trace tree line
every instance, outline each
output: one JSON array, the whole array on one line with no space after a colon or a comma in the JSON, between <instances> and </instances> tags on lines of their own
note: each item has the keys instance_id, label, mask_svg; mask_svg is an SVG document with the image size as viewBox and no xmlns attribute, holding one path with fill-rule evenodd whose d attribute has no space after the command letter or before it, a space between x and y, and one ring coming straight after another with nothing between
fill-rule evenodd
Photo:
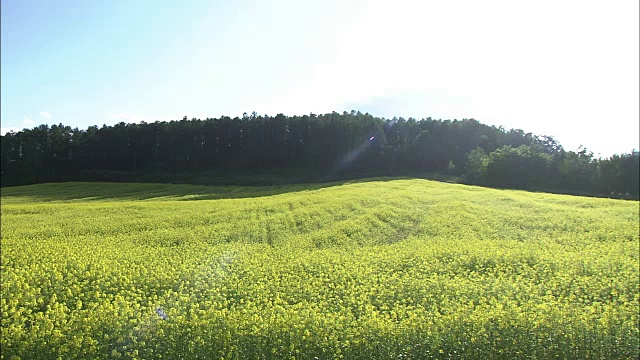
<instances>
[{"instance_id":1,"label":"tree line","mask_svg":"<svg viewBox=\"0 0 640 360\"><path fill-rule=\"evenodd\" d=\"M245 114L241 117L227 117L160 122L91 126L85 130L62 125L44 125L0 136L1 152L0 158L2 186L8 186L57 181L84 180L138 180L159 181L175 179L182 174L257 172L262 171L301 172L312 174L317 181L358 176L398 176L422 173L439 173L454 177L466 183L497 187L604 196L638 198L640 183L639 152L616 155L605 159L597 158L585 148L567 152L552 136L539 136L519 130L485 125L474 119L448 120L401 118L386 119L354 111L349 112L298 116Z\"/></svg>"}]
</instances>

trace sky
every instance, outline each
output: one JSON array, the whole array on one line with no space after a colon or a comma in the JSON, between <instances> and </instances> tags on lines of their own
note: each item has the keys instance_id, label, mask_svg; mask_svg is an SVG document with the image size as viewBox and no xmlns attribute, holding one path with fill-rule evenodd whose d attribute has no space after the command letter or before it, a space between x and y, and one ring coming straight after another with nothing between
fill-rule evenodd
<instances>
[{"instance_id":1,"label":"sky","mask_svg":"<svg viewBox=\"0 0 640 360\"><path fill-rule=\"evenodd\" d=\"M634 0L440 1L356 1L340 0L308 1L119 0L99 1L1 0L0 111L2 133L40 125L61 123L74 127L131 122L234 116L244 113L302 115L355 110L381 117L453 119L474 118L484 123L554 137L569 151L582 145L602 158L640 148L639 2Z\"/></svg>"}]
</instances>

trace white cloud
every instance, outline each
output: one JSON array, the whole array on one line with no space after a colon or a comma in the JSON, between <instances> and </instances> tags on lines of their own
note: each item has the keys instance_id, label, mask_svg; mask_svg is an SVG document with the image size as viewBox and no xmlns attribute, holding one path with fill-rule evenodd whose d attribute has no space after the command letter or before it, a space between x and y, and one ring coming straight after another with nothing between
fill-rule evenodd
<instances>
[{"instance_id":1,"label":"white cloud","mask_svg":"<svg viewBox=\"0 0 640 360\"><path fill-rule=\"evenodd\" d=\"M119 113L112 116L111 118L119 122L132 123L138 123L144 120L143 118L135 114L125 112L123 113Z\"/></svg>"},{"instance_id":2,"label":"white cloud","mask_svg":"<svg viewBox=\"0 0 640 360\"><path fill-rule=\"evenodd\" d=\"M49 112L43 111L41 113L40 111L40 116L43 118L48 120L51 119L51 114Z\"/></svg>"},{"instance_id":3,"label":"white cloud","mask_svg":"<svg viewBox=\"0 0 640 360\"><path fill-rule=\"evenodd\" d=\"M393 3L381 0L371 2L358 14L336 28L336 59L316 66L313 75L301 79L285 93L268 100L261 106L271 113L280 112L298 113L339 111L349 104L361 104L394 96L410 89L427 94L441 94L439 102L415 100L411 107L413 117L434 116L446 118L473 117L485 123L524 129L535 133L554 135L571 150L581 143L604 153L624 150L638 144L638 4L618 3L608 6L592 1L540 1L534 5L508 1L465 1L435 2L398 0ZM409 99L403 99L399 113L408 112L404 105ZM620 128L629 130L621 135Z\"/></svg>"},{"instance_id":4,"label":"white cloud","mask_svg":"<svg viewBox=\"0 0 640 360\"><path fill-rule=\"evenodd\" d=\"M1 127L0 130L0 134L4 136L5 135L10 132L17 132L22 130L16 127Z\"/></svg>"},{"instance_id":5,"label":"white cloud","mask_svg":"<svg viewBox=\"0 0 640 360\"><path fill-rule=\"evenodd\" d=\"M25 118L23 121L23 124L27 126L31 126L35 124L35 121L29 118Z\"/></svg>"},{"instance_id":6,"label":"white cloud","mask_svg":"<svg viewBox=\"0 0 640 360\"><path fill-rule=\"evenodd\" d=\"M111 115L110 120L117 122L134 123L139 123L143 121L150 123L157 121L167 121L166 117L150 116L146 116L132 113L128 112L124 112ZM179 118L175 118L176 121Z\"/></svg>"}]
</instances>

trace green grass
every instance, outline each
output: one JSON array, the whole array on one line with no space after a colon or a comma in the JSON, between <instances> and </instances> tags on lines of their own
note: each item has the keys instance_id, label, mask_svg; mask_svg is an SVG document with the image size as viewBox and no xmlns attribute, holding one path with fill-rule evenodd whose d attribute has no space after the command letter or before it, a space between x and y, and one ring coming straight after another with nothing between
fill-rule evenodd
<instances>
[{"instance_id":1,"label":"green grass","mask_svg":"<svg viewBox=\"0 0 640 360\"><path fill-rule=\"evenodd\" d=\"M639 232L640 210L638 202L492 189L414 179L372 179L352 182L262 187L220 187L154 184L77 183L43 184L2 189L2 321L1 358L43 359L70 358L210 359L227 358L378 359L477 358L586 359L638 358L639 341ZM154 310L160 306L169 318L162 320Z\"/></svg>"}]
</instances>

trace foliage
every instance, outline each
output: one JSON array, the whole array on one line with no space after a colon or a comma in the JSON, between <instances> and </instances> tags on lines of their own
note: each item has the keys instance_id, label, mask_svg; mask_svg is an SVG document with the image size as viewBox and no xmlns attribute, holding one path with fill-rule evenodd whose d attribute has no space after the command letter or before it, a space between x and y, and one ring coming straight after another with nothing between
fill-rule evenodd
<instances>
[{"instance_id":1,"label":"foliage","mask_svg":"<svg viewBox=\"0 0 640 360\"><path fill-rule=\"evenodd\" d=\"M640 152L635 152L631 154L615 155L609 159L604 161L600 161L599 164L601 171L601 186L603 190L618 193L638 194L640 190Z\"/></svg>"},{"instance_id":2,"label":"foliage","mask_svg":"<svg viewBox=\"0 0 640 360\"><path fill-rule=\"evenodd\" d=\"M568 153L552 136L536 136L519 129L507 130L482 124L475 119L447 120L402 118L384 119L353 111L341 113L313 114L298 116L245 114L242 118L225 117L148 123L93 126L83 130L63 125L42 125L0 137L0 166L2 186L61 181L99 181L192 182L194 178L204 179L203 173L230 174L272 172L303 174L314 182L359 177L384 176L402 176L418 172L445 173L452 176L465 177L470 183L524 189L550 190L559 192L638 198L638 153L617 155L609 159L596 159L584 149ZM476 150L481 150L493 160L487 167L471 158ZM245 183L244 176L237 175L227 182L236 184ZM294 184L300 177L284 174L283 178Z\"/></svg>"},{"instance_id":3,"label":"foliage","mask_svg":"<svg viewBox=\"0 0 640 360\"><path fill-rule=\"evenodd\" d=\"M484 183L483 178L485 175L489 161L489 157L481 148L477 148L470 152L467 161L465 165L465 179L472 183L480 184Z\"/></svg>"},{"instance_id":4,"label":"foliage","mask_svg":"<svg viewBox=\"0 0 640 360\"><path fill-rule=\"evenodd\" d=\"M502 187L528 189L545 187L548 186L547 180L549 179L551 157L545 153L536 151L530 146L522 145L517 148L506 146L492 152L489 156L484 175L487 183Z\"/></svg>"},{"instance_id":5,"label":"foliage","mask_svg":"<svg viewBox=\"0 0 640 360\"><path fill-rule=\"evenodd\" d=\"M75 358L200 359L291 358L314 359L443 359L458 358L605 359L638 357L640 287L638 223L640 219L638 202L499 190L421 180L403 179L252 188L154 184L108 184L86 183L45 184L2 188L2 250L1 265L2 358L42 359Z\"/></svg>"}]
</instances>

